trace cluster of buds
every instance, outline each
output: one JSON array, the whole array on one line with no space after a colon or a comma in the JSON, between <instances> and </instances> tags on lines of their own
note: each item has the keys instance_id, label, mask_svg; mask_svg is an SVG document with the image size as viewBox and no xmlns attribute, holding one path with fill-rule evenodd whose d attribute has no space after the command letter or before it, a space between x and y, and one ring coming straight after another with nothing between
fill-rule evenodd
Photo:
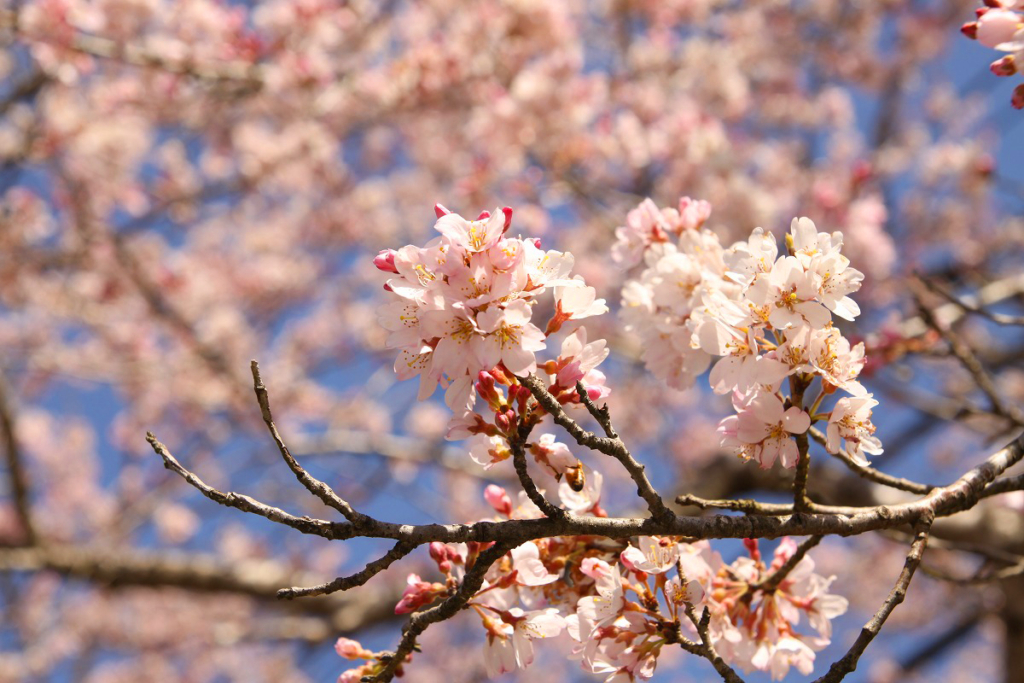
<instances>
[{"instance_id":1,"label":"cluster of buds","mask_svg":"<svg viewBox=\"0 0 1024 683\"><path fill-rule=\"evenodd\" d=\"M979 42L984 46L1008 53L992 62L989 68L994 75L1002 77L1012 76L1024 67L1024 17L1021 13L1024 8L1024 3L1019 0L986 0L985 6L976 10L977 17L975 21L964 24L961 29L964 35ZM1012 106L1017 109L1024 109L1024 84L1020 84L1014 89L1011 101Z\"/></svg>"},{"instance_id":2,"label":"cluster of buds","mask_svg":"<svg viewBox=\"0 0 1024 683\"><path fill-rule=\"evenodd\" d=\"M335 652L344 659L353 660L369 660L356 667L343 672L339 677L337 683L359 683L364 677L373 676L381 672L387 662L378 654L366 649L357 641L342 637L335 642ZM401 666L398 671L402 671Z\"/></svg>"}]
</instances>

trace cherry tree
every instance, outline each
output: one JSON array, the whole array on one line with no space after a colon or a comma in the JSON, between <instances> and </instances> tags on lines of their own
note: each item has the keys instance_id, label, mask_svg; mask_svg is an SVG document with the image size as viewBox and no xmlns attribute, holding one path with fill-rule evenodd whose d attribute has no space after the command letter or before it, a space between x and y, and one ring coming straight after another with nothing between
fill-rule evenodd
<instances>
[{"instance_id":1,"label":"cherry tree","mask_svg":"<svg viewBox=\"0 0 1024 683\"><path fill-rule=\"evenodd\" d=\"M1001 51L991 71L1013 76L1021 12L1013 2L990 3L972 16L973 3L524 2L27 0L0 8L0 449L5 454L0 506L0 680L474 680L519 671L524 680L657 680L678 674L748 680L906 680L916 674L1014 681L1024 613L1020 612L1024 482L1009 469L1022 457L1020 181L1011 122L979 97L991 86L984 49Z\"/></svg>"}]
</instances>

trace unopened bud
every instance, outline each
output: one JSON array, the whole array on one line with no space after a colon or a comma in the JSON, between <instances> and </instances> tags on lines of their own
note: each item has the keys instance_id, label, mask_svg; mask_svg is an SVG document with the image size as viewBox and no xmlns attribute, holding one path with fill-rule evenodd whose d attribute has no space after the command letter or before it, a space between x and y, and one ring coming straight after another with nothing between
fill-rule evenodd
<instances>
[{"instance_id":1,"label":"unopened bud","mask_svg":"<svg viewBox=\"0 0 1024 683\"><path fill-rule=\"evenodd\" d=\"M977 39L977 32L978 26L977 22L969 22L962 25L960 30L962 34L971 39Z\"/></svg>"},{"instance_id":2,"label":"unopened bud","mask_svg":"<svg viewBox=\"0 0 1024 683\"><path fill-rule=\"evenodd\" d=\"M1011 104L1016 110L1024 109L1024 84L1020 84L1014 90L1011 99Z\"/></svg>"},{"instance_id":3,"label":"unopened bud","mask_svg":"<svg viewBox=\"0 0 1024 683\"><path fill-rule=\"evenodd\" d=\"M760 554L758 539L746 538L742 540L745 547L753 560L760 561L761 557L761 552Z\"/></svg>"},{"instance_id":4,"label":"unopened bud","mask_svg":"<svg viewBox=\"0 0 1024 683\"><path fill-rule=\"evenodd\" d=\"M510 498L506 492L502 487L493 484L486 487L484 493L485 500L490 504L495 511L504 516L509 516L512 511L512 503Z\"/></svg>"},{"instance_id":5,"label":"unopened bud","mask_svg":"<svg viewBox=\"0 0 1024 683\"><path fill-rule=\"evenodd\" d=\"M396 251L391 249L387 249L380 251L373 261L376 268L382 271L397 274L399 273L395 264Z\"/></svg>"},{"instance_id":6,"label":"unopened bud","mask_svg":"<svg viewBox=\"0 0 1024 683\"><path fill-rule=\"evenodd\" d=\"M501 397L495 389L495 380L493 376L485 371L479 371L476 385L478 396L486 402L492 410L496 411L500 409L501 403Z\"/></svg>"},{"instance_id":7,"label":"unopened bud","mask_svg":"<svg viewBox=\"0 0 1024 683\"><path fill-rule=\"evenodd\" d=\"M495 425L503 432L507 433L511 431L515 423L516 417L515 412L509 409L504 412L497 414L495 418Z\"/></svg>"},{"instance_id":8,"label":"unopened bud","mask_svg":"<svg viewBox=\"0 0 1024 683\"><path fill-rule=\"evenodd\" d=\"M1017 71L1013 55L1006 55L1000 59L996 60L990 64L990 70L995 76L1002 77L1010 76L1014 75Z\"/></svg>"},{"instance_id":9,"label":"unopened bud","mask_svg":"<svg viewBox=\"0 0 1024 683\"><path fill-rule=\"evenodd\" d=\"M511 225L513 211L511 207L503 207L502 211L505 217L503 229L503 233L508 231Z\"/></svg>"}]
</instances>

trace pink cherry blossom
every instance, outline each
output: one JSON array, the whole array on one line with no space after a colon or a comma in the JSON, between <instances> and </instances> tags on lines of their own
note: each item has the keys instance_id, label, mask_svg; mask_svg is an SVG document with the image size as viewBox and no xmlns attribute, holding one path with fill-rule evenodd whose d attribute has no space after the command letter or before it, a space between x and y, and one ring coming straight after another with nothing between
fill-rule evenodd
<instances>
[{"instance_id":1,"label":"pink cherry blossom","mask_svg":"<svg viewBox=\"0 0 1024 683\"><path fill-rule=\"evenodd\" d=\"M559 579L558 575L549 572L540 559L540 552L538 546L532 542L527 542L511 550L513 566L517 573L517 581L520 585L533 587L547 585Z\"/></svg>"},{"instance_id":2,"label":"pink cherry blossom","mask_svg":"<svg viewBox=\"0 0 1024 683\"><path fill-rule=\"evenodd\" d=\"M881 441L874 436L875 428L871 421L872 409L879 404L869 395L839 399L834 407L830 416L826 433L828 450L833 453L838 453L842 448L855 462L866 466L868 462L865 453L875 455L883 453ZM845 448L839 444L841 440L845 442Z\"/></svg>"},{"instance_id":3,"label":"pink cherry blossom","mask_svg":"<svg viewBox=\"0 0 1024 683\"><path fill-rule=\"evenodd\" d=\"M737 414L722 421L718 430L722 435L722 446L735 448L737 453L748 459L756 459L763 468L770 468L778 458L784 467L796 467L798 455L796 444L789 436L806 432L810 425L810 416L796 405L785 409L782 402L774 393L756 390L736 402Z\"/></svg>"}]
</instances>

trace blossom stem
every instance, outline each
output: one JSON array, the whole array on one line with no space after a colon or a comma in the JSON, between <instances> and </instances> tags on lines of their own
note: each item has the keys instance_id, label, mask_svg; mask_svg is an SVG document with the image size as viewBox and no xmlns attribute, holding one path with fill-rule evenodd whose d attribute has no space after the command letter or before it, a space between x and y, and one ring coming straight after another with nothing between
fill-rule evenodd
<instances>
[{"instance_id":1,"label":"blossom stem","mask_svg":"<svg viewBox=\"0 0 1024 683\"><path fill-rule=\"evenodd\" d=\"M806 431L802 433L793 435L798 451L798 456L794 484L794 508L796 512L810 512L813 506L807 495L807 489L810 464L808 435ZM798 374L790 376L791 404L803 410L804 393L808 385L806 379Z\"/></svg>"}]
</instances>

